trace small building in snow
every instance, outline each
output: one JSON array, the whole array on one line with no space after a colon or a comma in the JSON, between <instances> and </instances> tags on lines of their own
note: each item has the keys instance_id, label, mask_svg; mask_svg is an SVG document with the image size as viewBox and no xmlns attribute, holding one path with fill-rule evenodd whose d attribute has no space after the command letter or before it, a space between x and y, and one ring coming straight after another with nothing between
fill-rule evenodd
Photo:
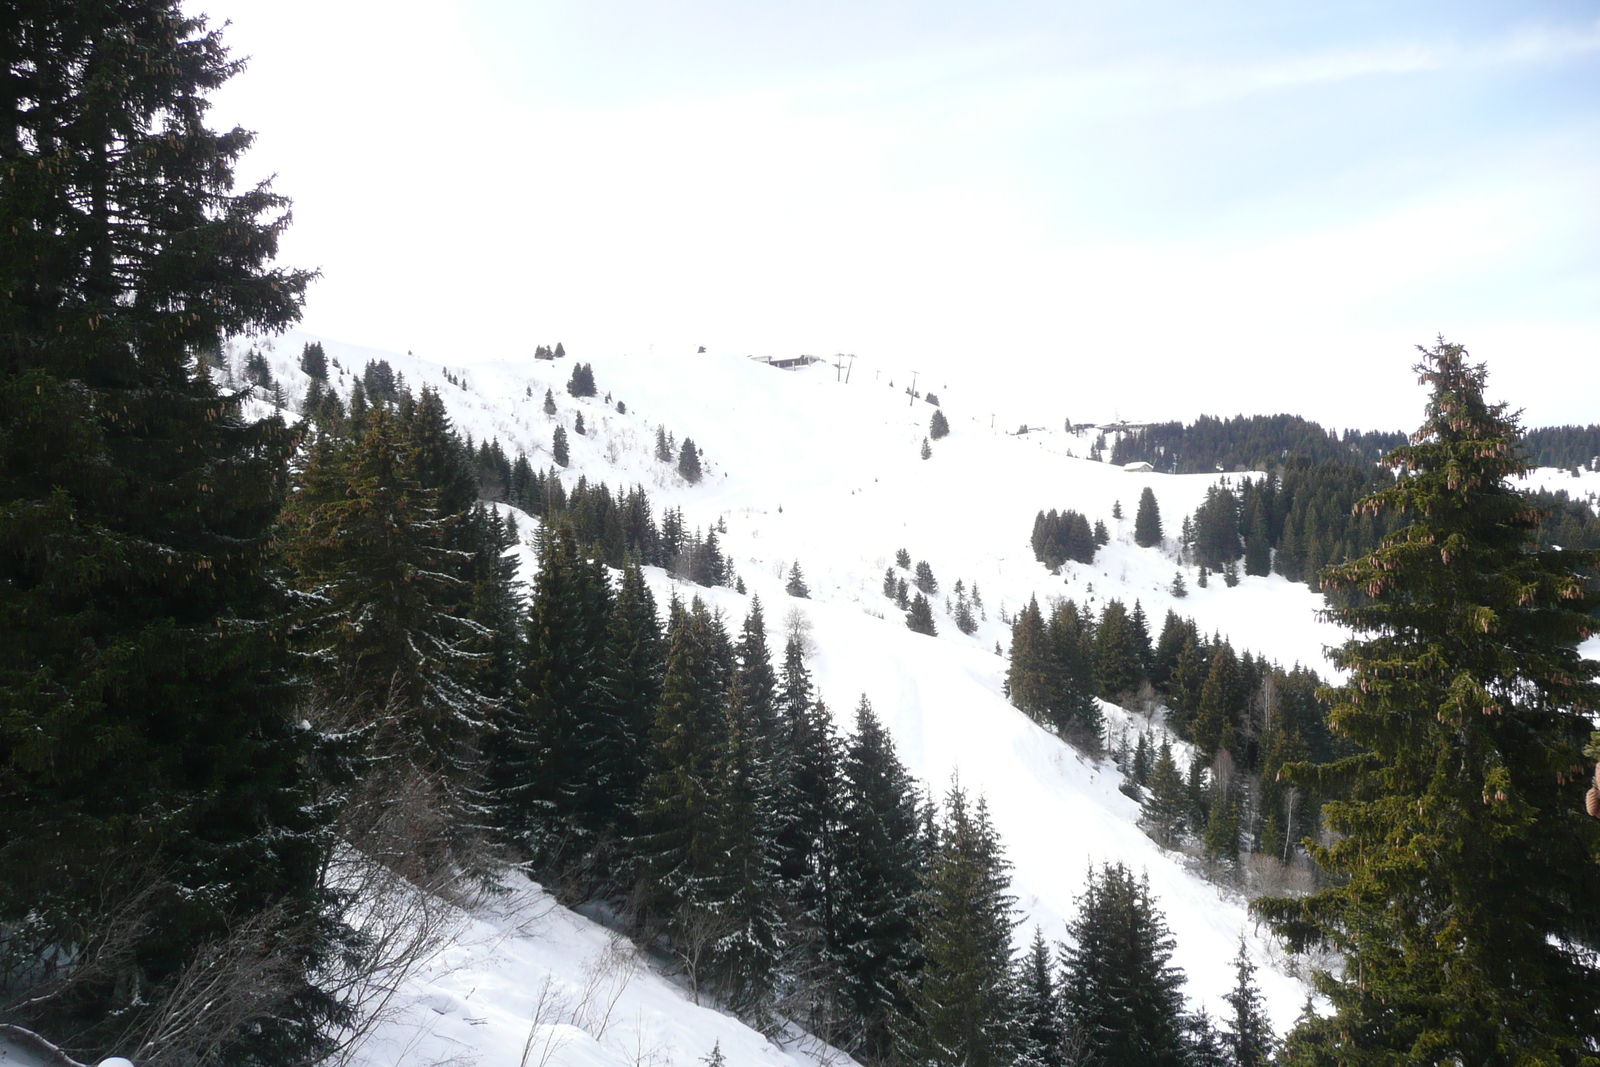
<instances>
[{"instance_id":1,"label":"small building in snow","mask_svg":"<svg viewBox=\"0 0 1600 1067\"><path fill-rule=\"evenodd\" d=\"M1154 468L1150 463L1143 461L1137 461L1123 465L1124 470L1131 473L1146 473L1153 472Z\"/></svg>"}]
</instances>

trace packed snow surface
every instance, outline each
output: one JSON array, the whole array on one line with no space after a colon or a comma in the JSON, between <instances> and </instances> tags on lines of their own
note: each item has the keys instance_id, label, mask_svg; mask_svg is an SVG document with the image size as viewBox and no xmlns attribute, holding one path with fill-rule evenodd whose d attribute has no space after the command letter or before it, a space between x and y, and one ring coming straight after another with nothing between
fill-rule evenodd
<instances>
[{"instance_id":1,"label":"packed snow surface","mask_svg":"<svg viewBox=\"0 0 1600 1067\"><path fill-rule=\"evenodd\" d=\"M911 771L940 796L954 779L986 799L1007 851L1027 939L1035 926L1060 939L1091 866L1114 859L1145 873L1174 933L1190 999L1220 1017L1240 936L1248 943L1273 1021L1282 1031L1300 1011L1308 991L1248 914L1242 897L1203 880L1137 828L1138 805L1120 792L1116 768L1084 757L1013 709L1002 694L1009 618L1031 598L1071 597L1098 610L1112 597L1141 604L1156 633L1169 608L1258 655L1332 674L1325 651L1346 635L1318 615L1322 597L1276 575L1198 589L1197 574L1177 561L1174 534L1216 481L1250 474L1174 476L1132 472L1088 458L1097 430L992 428L989 414L963 409L961 393L924 380L920 388L938 393L952 432L919 458L934 408L896 383L856 370L849 384L830 363L787 372L745 359L700 354L583 358L592 363L600 397L575 399L564 390L575 359L453 367L324 340L341 393L370 359L387 359L412 387L438 387L459 430L548 468L553 428L567 427L572 457L568 476L647 488L658 510L681 505L690 527L726 526L717 534L750 594L680 585L659 570L650 574L658 597L700 595L736 628L759 594L775 651L792 627L810 633L814 679L844 732L862 695L870 699ZM543 974L571 977L605 942L605 934L567 912L551 910L534 926L501 926L493 911L472 920L484 929L449 952L453 975L475 975L466 993L457 977L418 985L417 993L461 998L434 1026L435 1038L497 1064L528 1032L532 998ZM674 1063L705 1055L711 1040L687 1035L734 1034L653 973L637 979L638 1019ZM1091 566L1070 563L1056 576L1035 561L1028 542L1034 515L1068 507L1105 522L1113 537ZM899 548L930 563L940 586L934 603L939 637L912 634L881 586ZM565 1021L551 1063L636 1062L617 1048L639 1037L614 1020L604 1033ZM694 487L653 456L658 426L702 449L706 478ZM306 335L290 333L265 347L293 407L307 384L294 365ZM1147 485L1158 500L1168 539L1161 548L1141 549L1131 542L1135 506ZM958 578L982 595L983 617L975 635L962 635L941 605ZM783 1063L786 1055L745 1030L739 1056L722 1037L730 1063ZM786 597L783 582L797 561L812 599ZM1571 490L1590 485L1563 472L1539 472L1535 480ZM380 1033L388 1064L406 1039L398 1026ZM1109 730L1145 724L1108 707ZM1182 569L1189 595L1175 599L1170 586ZM541 410L547 388L557 401L554 417ZM523 578L531 577L532 555L522 547ZM580 411L588 432L573 432Z\"/></svg>"}]
</instances>

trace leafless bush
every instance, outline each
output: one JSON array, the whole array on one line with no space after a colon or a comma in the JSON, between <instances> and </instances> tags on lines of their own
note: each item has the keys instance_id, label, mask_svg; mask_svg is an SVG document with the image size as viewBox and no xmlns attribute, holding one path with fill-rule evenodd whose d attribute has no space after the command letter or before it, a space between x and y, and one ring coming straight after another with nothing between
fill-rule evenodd
<instances>
[{"instance_id":1,"label":"leafless bush","mask_svg":"<svg viewBox=\"0 0 1600 1067\"><path fill-rule=\"evenodd\" d=\"M195 952L158 1005L113 1046L132 1050L130 1058L147 1067L193 1067L216 1062L221 1050L247 1031L255 1021L274 1015L303 986L305 949L312 934L310 922L293 923L281 904L249 917Z\"/></svg>"},{"instance_id":2,"label":"leafless bush","mask_svg":"<svg viewBox=\"0 0 1600 1067\"><path fill-rule=\"evenodd\" d=\"M344 809L339 829L342 842L331 854L323 879L350 902L345 920L358 932L357 950L331 960L319 981L346 1011L349 1022L334 1035L335 1051L325 1062L331 1067L348 1065L374 1030L409 1007L399 995L407 980L457 936L468 918L458 905L472 904L481 890L481 880L458 865L445 814L439 808L437 778L403 763L396 772L379 774L358 785Z\"/></svg>"}]
</instances>

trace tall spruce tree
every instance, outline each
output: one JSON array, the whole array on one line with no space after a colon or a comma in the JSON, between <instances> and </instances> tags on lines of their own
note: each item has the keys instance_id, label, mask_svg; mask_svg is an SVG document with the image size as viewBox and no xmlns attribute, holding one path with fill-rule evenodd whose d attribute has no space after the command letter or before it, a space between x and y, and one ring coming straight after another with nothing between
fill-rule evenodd
<instances>
[{"instance_id":1,"label":"tall spruce tree","mask_svg":"<svg viewBox=\"0 0 1600 1067\"><path fill-rule=\"evenodd\" d=\"M725 743L727 724L724 708L728 676L725 654L726 634L698 596L687 609L674 601L661 698L652 733L652 768L642 787L639 836L633 843L647 906L665 923L671 937L699 937L708 917L709 882L717 875L719 839L714 802L717 793L715 769Z\"/></svg>"},{"instance_id":2,"label":"tall spruce tree","mask_svg":"<svg viewBox=\"0 0 1600 1067\"><path fill-rule=\"evenodd\" d=\"M999 1067L1013 1063L1017 1046L1011 936L1017 921L1003 851L982 799L972 806L957 782L947 792L917 911L916 927L923 958L911 998L911 1010L901 1030L902 1054L908 1062L953 1067Z\"/></svg>"},{"instance_id":3,"label":"tall spruce tree","mask_svg":"<svg viewBox=\"0 0 1600 1067\"><path fill-rule=\"evenodd\" d=\"M1117 862L1091 872L1076 915L1068 925L1069 942L1063 948L1062 998L1068 1023L1080 1033L1091 1062L1148 1065L1152 1067L1186 1067L1186 1045L1182 1028L1182 971L1169 963L1175 943L1151 896L1148 883Z\"/></svg>"},{"instance_id":4,"label":"tall spruce tree","mask_svg":"<svg viewBox=\"0 0 1600 1067\"><path fill-rule=\"evenodd\" d=\"M1234 988L1224 997L1230 1007L1223 1038L1232 1067L1267 1067L1273 1055L1275 1040L1263 999L1254 977L1256 968L1249 958L1242 935L1234 964L1236 978Z\"/></svg>"},{"instance_id":5,"label":"tall spruce tree","mask_svg":"<svg viewBox=\"0 0 1600 1067\"><path fill-rule=\"evenodd\" d=\"M527 615L521 704L507 715L501 745L504 760L493 769L502 832L526 848L541 870L564 877L570 864L592 848L598 835L618 822L629 782L637 778L637 755L617 704L607 698L605 675L611 596L603 568L583 550L569 521L553 521L540 529L539 569L534 581Z\"/></svg>"},{"instance_id":6,"label":"tall spruce tree","mask_svg":"<svg viewBox=\"0 0 1600 1067\"><path fill-rule=\"evenodd\" d=\"M838 865L835 934L831 952L859 1051L871 1057L885 1057L893 1050L893 1023L909 1009L907 995L920 960L915 941L915 901L920 879L920 852L917 795L910 777L896 755L892 742L864 696L856 712L855 734L848 740L842 766L843 790L837 844L838 855L849 860Z\"/></svg>"},{"instance_id":7,"label":"tall spruce tree","mask_svg":"<svg viewBox=\"0 0 1600 1067\"><path fill-rule=\"evenodd\" d=\"M283 634L286 606L269 548L292 439L278 419L246 425L239 395L216 389L206 369L230 338L279 331L296 320L310 272L271 267L289 207L266 183L235 189L232 172L252 136L207 128L208 95L240 70L216 34L174 2L9 5L0 21L6 81L0 115L0 778L0 998L24 1005L9 1018L39 1027L80 1058L98 1060L116 1037L156 1020L179 976L207 946L261 915L287 980L227 1027L213 1005L184 1022L215 1063L301 1062L319 1058L330 1003L308 978L321 947L323 810L311 802L307 748ZM126 935L127 956L90 966L111 937ZM137 898L138 923L113 929Z\"/></svg>"},{"instance_id":8,"label":"tall spruce tree","mask_svg":"<svg viewBox=\"0 0 1600 1067\"><path fill-rule=\"evenodd\" d=\"M306 597L294 637L296 647L305 652L319 707L343 731L361 733L371 769L383 775L410 774L431 792L430 806L440 821L438 846L454 853L477 820L479 776L478 743L488 727L494 704L479 687L487 628L467 616L471 554L445 546L446 526L436 507L439 494L418 484L414 451L396 414L382 406L369 412L358 438L317 441L297 472L297 489L283 509L283 550Z\"/></svg>"},{"instance_id":9,"label":"tall spruce tree","mask_svg":"<svg viewBox=\"0 0 1600 1067\"><path fill-rule=\"evenodd\" d=\"M1065 1036L1058 989L1051 951L1042 930L1036 926L1033 940L1021 964L1016 984L1016 1067L1073 1067L1066 1062Z\"/></svg>"},{"instance_id":10,"label":"tall spruce tree","mask_svg":"<svg viewBox=\"0 0 1600 1067\"><path fill-rule=\"evenodd\" d=\"M1141 547L1159 547L1162 542L1163 533L1158 504L1151 488L1147 486L1142 489L1136 513L1134 535L1135 543Z\"/></svg>"},{"instance_id":11,"label":"tall spruce tree","mask_svg":"<svg viewBox=\"0 0 1600 1067\"><path fill-rule=\"evenodd\" d=\"M1334 659L1351 676L1328 716L1335 731L1363 751L1322 768L1297 765L1284 769L1291 781L1325 793L1339 787L1344 798L1324 809L1338 842L1311 851L1339 882L1307 899L1259 901L1257 907L1294 946L1329 943L1344 955L1343 977L1318 978L1334 1013L1296 1027L1287 1052L1288 1063L1458 1062L1489 1065L1586 1062L1600 1050L1600 873L1600 822L1581 815L1586 776L1581 751L1600 697L1596 662L1580 658L1575 646L1593 631L1596 596L1579 571L1597 564L1594 553L1535 549L1530 541L1540 515L1509 481L1527 470L1516 415L1484 399L1485 368L1469 363L1464 347L1442 341L1424 351L1416 370L1431 392L1421 430L1382 461L1400 474L1393 486L1361 501L1361 509L1410 519L1368 556L1327 570L1335 593L1356 593L1329 614L1355 632Z\"/></svg>"}]
</instances>

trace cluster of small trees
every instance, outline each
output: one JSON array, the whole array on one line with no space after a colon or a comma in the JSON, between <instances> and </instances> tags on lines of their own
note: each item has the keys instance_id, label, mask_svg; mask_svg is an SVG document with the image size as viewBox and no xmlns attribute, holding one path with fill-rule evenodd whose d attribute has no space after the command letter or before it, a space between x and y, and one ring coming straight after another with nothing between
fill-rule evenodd
<instances>
[{"instance_id":1,"label":"cluster of small trees","mask_svg":"<svg viewBox=\"0 0 1600 1067\"><path fill-rule=\"evenodd\" d=\"M1031 543L1036 558L1053 571L1069 560L1084 563L1092 563L1098 548L1110 540L1103 523L1097 522L1093 528L1083 514L1069 509L1059 513L1054 509L1047 512L1040 511L1034 520Z\"/></svg>"},{"instance_id":2,"label":"cluster of small trees","mask_svg":"<svg viewBox=\"0 0 1600 1067\"><path fill-rule=\"evenodd\" d=\"M585 363L576 363L573 368L572 374L567 386L568 393L575 397L591 397L598 395L592 365Z\"/></svg>"},{"instance_id":3,"label":"cluster of small trees","mask_svg":"<svg viewBox=\"0 0 1600 1067\"><path fill-rule=\"evenodd\" d=\"M909 552L903 548L896 552L896 564L886 569L882 591L884 596L894 601L901 610L906 612L906 624L911 631L930 636L938 636L930 597L936 595L939 587L930 564L925 560L918 561L913 569ZM958 580L956 609L961 612L957 619L957 626L965 633L972 633L976 628L972 602L967 599L964 586ZM913 572L910 582L898 572ZM977 605L981 611L981 599Z\"/></svg>"}]
</instances>

